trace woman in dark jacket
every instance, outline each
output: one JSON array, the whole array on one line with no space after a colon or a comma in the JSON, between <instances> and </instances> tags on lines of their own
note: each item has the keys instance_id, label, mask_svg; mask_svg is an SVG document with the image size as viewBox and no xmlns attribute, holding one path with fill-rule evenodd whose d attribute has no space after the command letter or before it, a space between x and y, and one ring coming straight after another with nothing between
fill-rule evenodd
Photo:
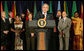
<instances>
[{"instance_id":1,"label":"woman in dark jacket","mask_svg":"<svg viewBox=\"0 0 84 51\"><path fill-rule=\"evenodd\" d=\"M27 50L35 50L35 41L34 37L35 33L34 35L34 29L30 27L29 27L28 23L30 22L28 21L32 21L32 13L29 13L28 18L30 20L26 21L25 25L26 31L25 33L26 37L26 46Z\"/></svg>"}]
</instances>

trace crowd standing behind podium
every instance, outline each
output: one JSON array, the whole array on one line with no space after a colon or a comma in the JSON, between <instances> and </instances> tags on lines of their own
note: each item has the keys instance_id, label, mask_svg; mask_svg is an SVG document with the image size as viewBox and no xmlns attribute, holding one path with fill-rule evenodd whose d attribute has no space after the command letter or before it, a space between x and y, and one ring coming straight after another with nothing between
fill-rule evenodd
<instances>
[{"instance_id":1,"label":"crowd standing behind podium","mask_svg":"<svg viewBox=\"0 0 84 51\"><path fill-rule=\"evenodd\" d=\"M6 19L6 14L3 10L3 12L1 12L1 50L37 50L37 45L36 47L37 42L35 30L33 28L29 28L28 26L28 22L33 20L32 17L32 13L29 13L28 16L28 21L26 21L26 17L24 13L21 14L21 17L20 15L16 15L16 17L14 18L12 18L12 11L9 11L9 17L10 18ZM59 9L57 13L56 15L57 15L55 20L56 24L55 30L54 28L52 34L53 38L51 38L52 43L51 43L47 45L51 45L51 47L48 47L48 49L49 51L49 48L51 48L50 50L83 50L83 19L79 18L79 13L77 12L74 13L74 18L71 18L71 19L67 17L67 14L64 10L61 14L61 12ZM71 41L72 41L71 45L72 43L72 49L69 49L70 46L69 41L70 35L73 35ZM46 7L44 10L45 12ZM44 5L46 5L45 3ZM61 15L62 13L62 17Z\"/></svg>"}]
</instances>

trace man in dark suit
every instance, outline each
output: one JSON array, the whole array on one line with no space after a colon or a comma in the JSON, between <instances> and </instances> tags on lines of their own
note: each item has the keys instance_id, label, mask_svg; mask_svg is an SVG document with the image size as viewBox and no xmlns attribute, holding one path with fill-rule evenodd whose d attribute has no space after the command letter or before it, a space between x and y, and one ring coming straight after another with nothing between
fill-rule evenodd
<instances>
[{"instance_id":1,"label":"man in dark suit","mask_svg":"<svg viewBox=\"0 0 84 51\"><path fill-rule=\"evenodd\" d=\"M43 19L48 20L52 20L53 18L52 14L50 14L48 13L49 7L49 5L45 3L44 3L42 7L42 12L38 12L36 15L36 18L34 19L38 20L42 18ZM46 34L47 38L46 43L46 47L48 50L48 48L50 44L49 42L51 34L52 34L52 29L48 29L46 32L47 36Z\"/></svg>"},{"instance_id":2,"label":"man in dark suit","mask_svg":"<svg viewBox=\"0 0 84 51\"><path fill-rule=\"evenodd\" d=\"M60 19L62 19L61 15L61 11L59 9L56 16L56 33L57 31L58 33L58 29L57 26L58 28L58 23Z\"/></svg>"},{"instance_id":3,"label":"man in dark suit","mask_svg":"<svg viewBox=\"0 0 84 51\"><path fill-rule=\"evenodd\" d=\"M6 17L6 13L3 11L1 14L1 50L7 50L8 49L9 41L10 41L9 38L9 34L10 26L9 28L10 23L9 25L9 20L4 17Z\"/></svg>"},{"instance_id":4,"label":"man in dark suit","mask_svg":"<svg viewBox=\"0 0 84 51\"><path fill-rule=\"evenodd\" d=\"M8 15L9 13L9 21L11 25L14 21L14 18L12 18L12 11L9 11Z\"/></svg>"},{"instance_id":5,"label":"man in dark suit","mask_svg":"<svg viewBox=\"0 0 84 51\"><path fill-rule=\"evenodd\" d=\"M10 29L9 34L9 38L10 42L9 40L9 45L8 49L13 50L14 48L14 44L13 46L14 42L14 35ZM13 26L10 26L14 23L15 19L13 18L12 17L12 11L10 11L8 12L9 18L8 18L10 25L9 24L10 28Z\"/></svg>"},{"instance_id":6,"label":"man in dark suit","mask_svg":"<svg viewBox=\"0 0 84 51\"><path fill-rule=\"evenodd\" d=\"M42 7L42 12L39 11L36 15L36 19L35 17L36 20L43 18L45 18L47 20L52 20L53 18L52 14L49 14L48 12L49 8L48 4L44 3Z\"/></svg>"},{"instance_id":7,"label":"man in dark suit","mask_svg":"<svg viewBox=\"0 0 84 51\"><path fill-rule=\"evenodd\" d=\"M54 31L52 40L53 42L53 48L54 50L58 50L59 48L59 36L58 25L58 21L59 23L60 19L62 19L61 15L61 12L62 11L58 10L56 16L55 23L56 21L56 30Z\"/></svg>"}]
</instances>

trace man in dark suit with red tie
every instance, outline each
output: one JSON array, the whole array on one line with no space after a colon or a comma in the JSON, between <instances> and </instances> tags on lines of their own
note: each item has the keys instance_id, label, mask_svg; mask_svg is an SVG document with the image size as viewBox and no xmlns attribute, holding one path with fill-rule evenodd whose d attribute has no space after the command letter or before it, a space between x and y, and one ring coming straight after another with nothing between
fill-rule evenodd
<instances>
[{"instance_id":1,"label":"man in dark suit with red tie","mask_svg":"<svg viewBox=\"0 0 84 51\"><path fill-rule=\"evenodd\" d=\"M42 12L38 12L36 15L35 21L36 20L42 19L49 20L53 20L53 15L48 13L49 7L49 5L45 3L42 5ZM49 28L46 32L46 49L48 50L49 49L49 45L50 45L49 41L51 38L50 37L52 33L52 29Z\"/></svg>"}]
</instances>

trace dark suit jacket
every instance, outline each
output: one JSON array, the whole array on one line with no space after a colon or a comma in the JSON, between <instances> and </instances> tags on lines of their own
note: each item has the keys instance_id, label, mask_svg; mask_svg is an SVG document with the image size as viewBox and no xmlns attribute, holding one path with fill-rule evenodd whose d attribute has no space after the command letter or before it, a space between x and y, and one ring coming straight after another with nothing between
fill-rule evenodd
<instances>
[{"instance_id":1,"label":"dark suit jacket","mask_svg":"<svg viewBox=\"0 0 84 51\"><path fill-rule=\"evenodd\" d=\"M9 24L10 26L9 21L8 19L5 19L6 22L3 21L1 17L1 45L6 45L7 44L8 34L7 35L2 32L8 30L9 32L10 28Z\"/></svg>"},{"instance_id":2,"label":"dark suit jacket","mask_svg":"<svg viewBox=\"0 0 84 51\"><path fill-rule=\"evenodd\" d=\"M30 25L28 23L30 22L28 21L25 22L25 28L26 30L25 35L26 33L26 38L30 38L31 37L31 33L34 33L35 32L33 28L28 26Z\"/></svg>"},{"instance_id":3,"label":"dark suit jacket","mask_svg":"<svg viewBox=\"0 0 84 51\"><path fill-rule=\"evenodd\" d=\"M3 31L10 30L9 24L10 26L10 24L8 19L5 19L6 22L3 21L1 17L1 35L4 35Z\"/></svg>"}]
</instances>

